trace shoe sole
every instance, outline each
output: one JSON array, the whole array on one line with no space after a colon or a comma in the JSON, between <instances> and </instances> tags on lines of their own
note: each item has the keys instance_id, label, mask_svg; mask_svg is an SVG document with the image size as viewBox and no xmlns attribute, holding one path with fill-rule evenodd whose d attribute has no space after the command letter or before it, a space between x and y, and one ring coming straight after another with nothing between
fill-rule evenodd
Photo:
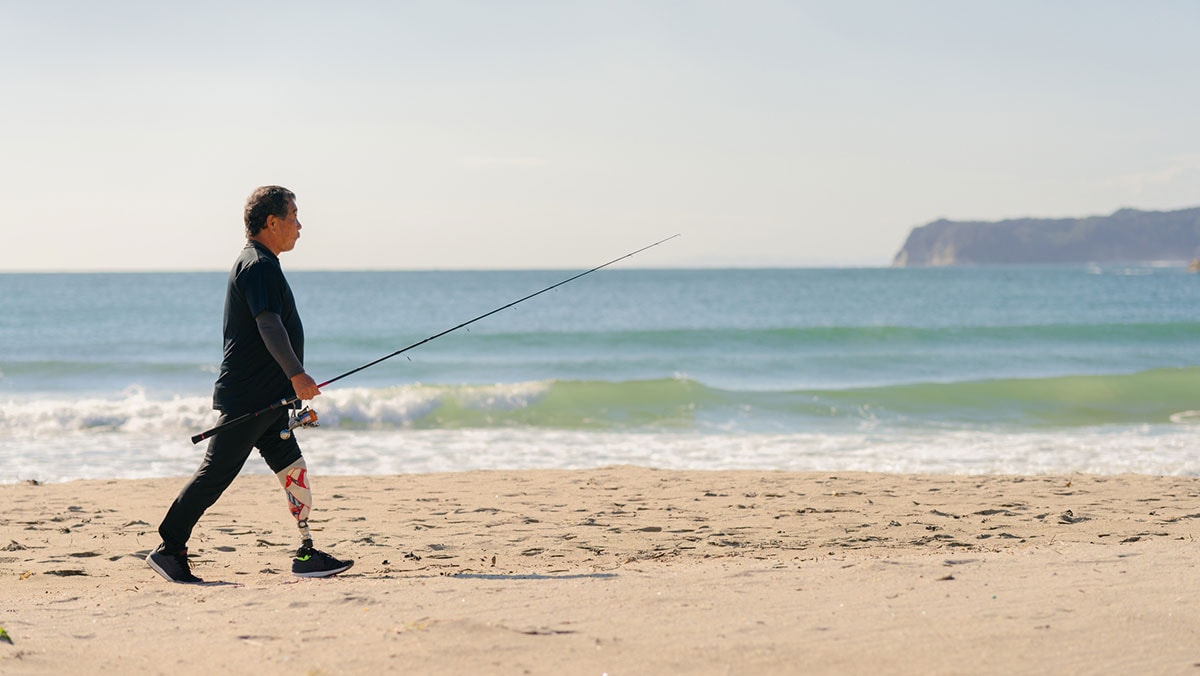
<instances>
[{"instance_id":1,"label":"shoe sole","mask_svg":"<svg viewBox=\"0 0 1200 676\"><path fill-rule=\"evenodd\" d=\"M302 572L297 572L293 571L293 575L300 577L311 578L320 578L332 576L344 572L354 566L352 561L341 567L334 569L322 571Z\"/></svg>"},{"instance_id":2,"label":"shoe sole","mask_svg":"<svg viewBox=\"0 0 1200 676\"><path fill-rule=\"evenodd\" d=\"M173 578L153 560L151 556L147 556L145 560L149 567L169 582L180 584L198 584L204 582L199 577L192 580L178 580Z\"/></svg>"}]
</instances>

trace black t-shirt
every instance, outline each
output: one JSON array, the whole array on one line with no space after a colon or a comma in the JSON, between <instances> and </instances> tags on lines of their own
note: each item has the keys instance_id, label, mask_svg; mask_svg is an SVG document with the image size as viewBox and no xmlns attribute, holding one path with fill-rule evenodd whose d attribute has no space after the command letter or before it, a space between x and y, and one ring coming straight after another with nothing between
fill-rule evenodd
<instances>
[{"instance_id":1,"label":"black t-shirt","mask_svg":"<svg viewBox=\"0 0 1200 676\"><path fill-rule=\"evenodd\" d=\"M283 274L278 258L264 245L249 239L232 269L228 280L223 322L224 356L214 390L214 408L228 414L239 414L256 411L283 399L294 397L295 393L290 381L268 350L260 334L255 317L262 312L273 312L279 315L288 334L290 343L298 359L303 362L304 329L296 308L293 294Z\"/></svg>"}]
</instances>

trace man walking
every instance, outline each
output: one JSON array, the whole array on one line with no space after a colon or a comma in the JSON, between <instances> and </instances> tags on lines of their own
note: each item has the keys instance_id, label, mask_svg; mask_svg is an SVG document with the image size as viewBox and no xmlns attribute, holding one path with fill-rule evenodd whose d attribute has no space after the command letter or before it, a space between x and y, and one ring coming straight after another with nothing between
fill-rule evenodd
<instances>
[{"instance_id":1,"label":"man walking","mask_svg":"<svg viewBox=\"0 0 1200 676\"><path fill-rule=\"evenodd\" d=\"M222 413L217 425L285 399L309 400L321 394L315 381L303 370L304 334L293 294L281 270L278 255L294 248L301 231L294 193L277 185L257 188L246 201L244 214L247 242L234 264L228 280L223 323L224 356L214 390L214 408ZM312 503L309 474L294 434L283 440L279 431L288 426L289 410L282 408L222 431L211 438L203 462L172 504L158 529L163 542L146 557L149 566L169 581L185 583L203 582L191 572L187 557L187 543L197 522L237 477L252 449L256 447L283 487L300 532L301 545L293 560L292 573L305 577L325 577L345 571L354 564L351 560L342 561L314 548L307 521Z\"/></svg>"}]
</instances>

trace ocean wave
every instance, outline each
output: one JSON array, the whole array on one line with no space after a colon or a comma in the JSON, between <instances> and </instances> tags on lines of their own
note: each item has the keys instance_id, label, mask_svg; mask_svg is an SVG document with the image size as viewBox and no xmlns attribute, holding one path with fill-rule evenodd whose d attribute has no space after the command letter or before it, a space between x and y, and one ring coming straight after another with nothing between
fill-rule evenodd
<instances>
[{"instance_id":1,"label":"ocean wave","mask_svg":"<svg viewBox=\"0 0 1200 676\"><path fill-rule=\"evenodd\" d=\"M996 425L1014 425L1038 428L1143 423L1187 423L1193 419L1180 415L1200 407L1200 367L1154 369L1131 374L1062 376L1045 378L1018 378L949 383L921 383L814 393L821 400L844 408L871 409L916 421L946 421Z\"/></svg>"},{"instance_id":2,"label":"ocean wave","mask_svg":"<svg viewBox=\"0 0 1200 676\"><path fill-rule=\"evenodd\" d=\"M608 431L696 431L717 433L818 431L827 432L898 428L1038 429L1123 424L1195 424L1200 421L1200 368L1177 368L1124 374L906 384L844 389L807 389L787 391L742 391L713 387L686 377L611 382L592 380L551 380L493 384L417 384L380 388L330 388L313 403L322 426L346 430L446 430L516 428ZM208 396L155 398L137 387L112 397L7 399L0 406L0 438L82 431L192 433L211 425L216 416Z\"/></svg>"}]
</instances>

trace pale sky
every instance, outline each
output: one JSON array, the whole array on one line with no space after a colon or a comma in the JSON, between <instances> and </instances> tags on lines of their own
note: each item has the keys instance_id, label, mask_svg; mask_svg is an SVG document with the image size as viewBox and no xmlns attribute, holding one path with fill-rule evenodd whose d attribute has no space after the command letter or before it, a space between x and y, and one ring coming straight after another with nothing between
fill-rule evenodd
<instances>
[{"instance_id":1,"label":"pale sky","mask_svg":"<svg viewBox=\"0 0 1200 676\"><path fill-rule=\"evenodd\" d=\"M1178 1L1027 0L639 1L216 2L0 0L0 270L227 270L243 241L241 214L245 197L259 184L283 184L296 192L304 234L284 263L287 269L586 268L677 232L684 236L627 262L631 267L888 265L911 228L942 217L961 220L1100 215L1121 208L1174 209L1200 205L1200 2Z\"/></svg>"}]
</instances>

